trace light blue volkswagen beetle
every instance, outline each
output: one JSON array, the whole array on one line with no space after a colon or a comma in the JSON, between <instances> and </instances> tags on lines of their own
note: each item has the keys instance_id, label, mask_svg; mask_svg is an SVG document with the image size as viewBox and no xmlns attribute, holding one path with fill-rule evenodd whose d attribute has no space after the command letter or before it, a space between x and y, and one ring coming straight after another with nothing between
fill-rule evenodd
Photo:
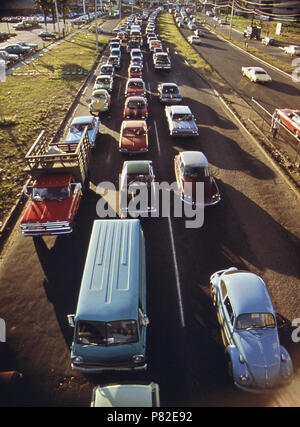
<instances>
[{"instance_id":1,"label":"light blue volkswagen beetle","mask_svg":"<svg viewBox=\"0 0 300 427\"><path fill-rule=\"evenodd\" d=\"M232 377L235 385L244 390L256 392L261 392L273 389L290 383L293 376L293 365L289 354L285 348L280 345L276 320L276 316L271 299L264 281L258 276L250 272L239 270L235 267L215 272L210 278L211 291L213 304L216 309L227 360L229 373Z\"/></svg>"}]
</instances>

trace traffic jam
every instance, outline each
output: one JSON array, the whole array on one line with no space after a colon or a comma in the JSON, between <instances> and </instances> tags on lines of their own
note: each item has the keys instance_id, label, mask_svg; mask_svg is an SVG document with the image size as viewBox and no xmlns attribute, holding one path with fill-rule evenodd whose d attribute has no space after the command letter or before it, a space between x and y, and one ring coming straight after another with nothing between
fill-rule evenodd
<instances>
[{"instance_id":1,"label":"traffic jam","mask_svg":"<svg viewBox=\"0 0 300 427\"><path fill-rule=\"evenodd\" d=\"M42 130L24 157L25 171L29 178L23 190L27 200L17 225L24 239L33 244L43 267L58 272L51 260L51 250L42 258L43 239L51 238L64 239L72 245L72 236L81 236L80 228L88 207L93 213L85 240L80 264L82 274L78 279L78 291L62 310L69 341L67 362L72 374L67 378L84 378L83 383L89 383L90 396L89 407L147 407L172 406L172 402L165 397L164 388L167 381L152 371L152 359L156 360L160 347L150 348L153 341L152 319L159 309L152 308L157 290L150 289L149 270L160 253L149 236L154 235L158 219L166 218L164 231L159 231L159 246L170 240L170 253L154 275L156 281L162 269L174 277L171 294L167 289L162 293L173 305L177 326L173 329L181 331L198 321L203 324L195 314L193 319L184 300L193 300L194 290L183 288L185 266L179 263L180 254L190 253L185 241L191 234L203 232L208 221L208 231L217 218L222 218L223 203L230 213L226 194L230 191L230 181L221 182L219 169L229 160L220 158L216 167L210 163L213 148L206 150L202 143L202 123L195 100L187 92L177 69L178 53L171 50L159 32L163 6L130 15L120 21L111 34L88 91L88 103L75 114L59 138L51 138ZM248 396L268 396L293 384L296 369L289 348L281 342L280 333L286 322L278 313L272 297L273 289L256 267L252 269L235 256L231 256L232 263L225 268L223 260L218 268L210 271L210 263L204 268L208 281L204 294L208 301L210 323L217 325L221 344L218 348L218 367L223 383ZM189 7L173 6L168 11L179 29L187 21L190 32L188 44L198 46L206 33ZM273 120L278 120L299 138L299 111L277 108ZM273 80L262 67L242 67L241 74L252 82L268 82ZM167 183L154 151L159 157L170 140L176 153L168 157L168 177L173 176L173 183ZM110 146L119 157L119 164L110 163L103 132L112 122L114 130L114 144ZM92 174L95 169L115 167L118 180L103 176L100 185ZM16 371L2 372L4 380L2 390L14 389ZM181 337L171 351L179 352L178 360L186 360L181 342L194 338ZM107 166L95 164L96 153L103 143ZM63 249L60 255L60 264L68 263L70 255ZM157 91L154 95L154 83L144 78L151 72L155 76ZM120 126L113 113L116 104L121 111ZM204 85L200 89L199 102L206 103L201 91L211 94ZM211 239L208 235L203 250L210 252ZM91 189L96 187L98 198L89 200ZM185 412L181 421L190 421L191 413ZM188 266L198 257L194 250L191 259L186 261ZM184 242L181 250L176 247L176 238ZM163 358L172 359L172 354L163 353ZM53 245L54 255L61 241ZM93 378L92 391L89 381L89 377ZM226 220L219 227L226 229ZM190 399L191 406L199 406ZM65 311L74 308L65 317ZM178 223L183 216L185 223ZM163 349L167 350L168 338ZM241 147L238 156L243 156Z\"/></svg>"}]
</instances>

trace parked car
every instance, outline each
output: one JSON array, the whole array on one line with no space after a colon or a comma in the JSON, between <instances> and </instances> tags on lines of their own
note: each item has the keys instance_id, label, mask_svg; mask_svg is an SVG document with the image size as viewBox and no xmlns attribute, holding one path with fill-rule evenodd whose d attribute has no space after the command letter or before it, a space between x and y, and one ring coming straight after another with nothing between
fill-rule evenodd
<instances>
[{"instance_id":1,"label":"parked car","mask_svg":"<svg viewBox=\"0 0 300 427\"><path fill-rule=\"evenodd\" d=\"M89 108L90 114L99 114L99 113L108 111L110 107L111 101L111 97L108 91L104 89L97 89L93 91L90 104L89 103Z\"/></svg>"},{"instance_id":2,"label":"parked car","mask_svg":"<svg viewBox=\"0 0 300 427\"><path fill-rule=\"evenodd\" d=\"M114 65L107 63L100 65L100 75L109 75L113 76L115 70Z\"/></svg>"},{"instance_id":3,"label":"parked car","mask_svg":"<svg viewBox=\"0 0 300 427\"><path fill-rule=\"evenodd\" d=\"M18 42L18 44L25 47L29 47L31 50L32 51L36 51L38 48L38 44L34 43L22 42Z\"/></svg>"},{"instance_id":4,"label":"parked car","mask_svg":"<svg viewBox=\"0 0 300 427\"><path fill-rule=\"evenodd\" d=\"M181 102L182 100L178 85L174 83L160 83L158 86L158 92L159 100L161 103L168 104L177 104Z\"/></svg>"},{"instance_id":5,"label":"parked car","mask_svg":"<svg viewBox=\"0 0 300 427\"><path fill-rule=\"evenodd\" d=\"M290 383L293 377L293 367L291 358L288 352L279 342L278 330L275 311L265 283L260 277L250 272L239 270L234 267L215 272L210 278L211 293L213 302L221 328L221 333L225 348L225 353L228 365L228 371L237 387L247 391L260 392L271 390Z\"/></svg>"},{"instance_id":6,"label":"parked car","mask_svg":"<svg viewBox=\"0 0 300 427\"><path fill-rule=\"evenodd\" d=\"M124 153L131 154L136 154L146 152L148 151L148 129L147 124L145 120L124 120L121 125L119 143L119 151Z\"/></svg>"},{"instance_id":7,"label":"parked car","mask_svg":"<svg viewBox=\"0 0 300 427\"><path fill-rule=\"evenodd\" d=\"M56 34L52 32L47 31L43 31L38 34L38 35L41 39L45 40L52 39L56 39Z\"/></svg>"},{"instance_id":8,"label":"parked car","mask_svg":"<svg viewBox=\"0 0 300 427\"><path fill-rule=\"evenodd\" d=\"M284 108L286 109L276 109L277 114L279 117L281 123L283 124L292 132L298 137L300 136L300 110L290 109Z\"/></svg>"},{"instance_id":9,"label":"parked car","mask_svg":"<svg viewBox=\"0 0 300 427\"><path fill-rule=\"evenodd\" d=\"M96 78L94 86L94 90L97 89L104 89L111 93L113 88L113 77L112 75L108 75L102 74L104 75L100 75L97 77Z\"/></svg>"},{"instance_id":10,"label":"parked car","mask_svg":"<svg viewBox=\"0 0 300 427\"><path fill-rule=\"evenodd\" d=\"M272 80L270 76L263 68L259 67L242 67L241 72L242 70L242 75L246 77L252 82L259 82L264 83L271 82Z\"/></svg>"},{"instance_id":11,"label":"parked car","mask_svg":"<svg viewBox=\"0 0 300 427\"><path fill-rule=\"evenodd\" d=\"M289 45L291 46L284 47L284 52L292 56L296 56L300 55L300 46L293 45Z\"/></svg>"},{"instance_id":12,"label":"parked car","mask_svg":"<svg viewBox=\"0 0 300 427\"><path fill-rule=\"evenodd\" d=\"M125 88L125 97L137 95L138 96L146 96L146 88L143 79L139 78L131 78L127 80Z\"/></svg>"},{"instance_id":13,"label":"parked car","mask_svg":"<svg viewBox=\"0 0 300 427\"><path fill-rule=\"evenodd\" d=\"M214 177L213 176L206 157L201 151L184 151L174 157L174 166L176 179L181 198L186 203L191 204L194 206L201 206L205 207L215 205L220 202L221 198L218 186ZM197 191L197 183L203 183L204 187L204 192L203 199L199 200L200 194L198 198Z\"/></svg>"},{"instance_id":14,"label":"parked car","mask_svg":"<svg viewBox=\"0 0 300 427\"><path fill-rule=\"evenodd\" d=\"M192 35L188 37L188 41L192 44L197 44L197 45L201 44L201 40L199 36L193 35Z\"/></svg>"},{"instance_id":15,"label":"parked car","mask_svg":"<svg viewBox=\"0 0 300 427\"><path fill-rule=\"evenodd\" d=\"M125 101L124 109L123 114L123 119L136 119L134 120L147 119L148 117L148 105L147 100L145 97L141 96L129 96Z\"/></svg>"},{"instance_id":16,"label":"parked car","mask_svg":"<svg viewBox=\"0 0 300 427\"><path fill-rule=\"evenodd\" d=\"M127 216L128 213L132 216L139 214L154 212L156 211L156 203L157 199L155 181L155 176L153 170L152 161L146 160L140 160L136 161L127 161L123 163L122 172L121 171L120 182L121 203L120 212L121 216ZM132 201L137 203L140 202L137 210L135 203L129 203Z\"/></svg>"},{"instance_id":17,"label":"parked car","mask_svg":"<svg viewBox=\"0 0 300 427\"><path fill-rule=\"evenodd\" d=\"M7 63L12 63L18 60L19 59L19 55L15 54L10 54L7 52L3 50L0 50L0 59L4 60Z\"/></svg>"},{"instance_id":18,"label":"parked car","mask_svg":"<svg viewBox=\"0 0 300 427\"><path fill-rule=\"evenodd\" d=\"M12 54L22 55L27 54L31 52L31 48L29 47L22 46L18 44L11 44L5 47L4 48L4 49L7 53Z\"/></svg>"},{"instance_id":19,"label":"parked car","mask_svg":"<svg viewBox=\"0 0 300 427\"><path fill-rule=\"evenodd\" d=\"M91 145L95 147L96 138L98 134L99 130L100 121L98 117L90 116L76 116L71 123L69 131L65 140L66 143L70 143L79 142L82 136L83 132L86 127L88 128L88 134Z\"/></svg>"}]
</instances>

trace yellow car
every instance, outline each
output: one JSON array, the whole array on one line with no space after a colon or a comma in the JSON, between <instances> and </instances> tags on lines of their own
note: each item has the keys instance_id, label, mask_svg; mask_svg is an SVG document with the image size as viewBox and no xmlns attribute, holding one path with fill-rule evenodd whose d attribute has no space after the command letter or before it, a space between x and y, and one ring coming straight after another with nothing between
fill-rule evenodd
<instances>
[{"instance_id":1,"label":"yellow car","mask_svg":"<svg viewBox=\"0 0 300 427\"><path fill-rule=\"evenodd\" d=\"M110 107L111 101L111 97L107 90L103 89L97 89L93 91L90 105L89 106L89 110L91 114L99 114L99 113L108 111Z\"/></svg>"}]
</instances>

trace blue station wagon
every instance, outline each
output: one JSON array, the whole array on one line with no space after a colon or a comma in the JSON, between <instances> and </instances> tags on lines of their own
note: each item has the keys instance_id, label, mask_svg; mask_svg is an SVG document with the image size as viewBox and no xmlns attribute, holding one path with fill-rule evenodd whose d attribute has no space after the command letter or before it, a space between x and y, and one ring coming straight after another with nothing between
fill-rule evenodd
<instances>
[{"instance_id":1,"label":"blue station wagon","mask_svg":"<svg viewBox=\"0 0 300 427\"><path fill-rule=\"evenodd\" d=\"M258 276L250 272L239 270L235 267L215 272L210 278L211 291L213 302L221 329L222 340L225 346L225 352L228 364L228 370L236 386L244 390L258 392L268 391L290 383L293 376L293 365L289 354L285 348L280 345L276 320L276 316L271 299L264 281Z\"/></svg>"}]
</instances>

